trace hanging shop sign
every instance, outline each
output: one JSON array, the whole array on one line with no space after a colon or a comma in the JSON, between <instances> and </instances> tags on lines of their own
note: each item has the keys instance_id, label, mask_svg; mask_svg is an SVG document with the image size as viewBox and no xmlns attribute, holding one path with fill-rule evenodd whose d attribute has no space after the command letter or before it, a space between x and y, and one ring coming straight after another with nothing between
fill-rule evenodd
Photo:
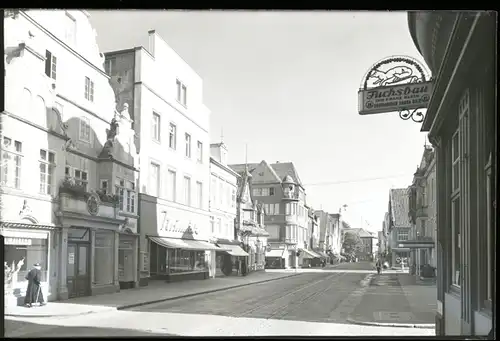
<instances>
[{"instance_id":1,"label":"hanging shop sign","mask_svg":"<svg viewBox=\"0 0 500 341\"><path fill-rule=\"evenodd\" d=\"M405 120L412 118L415 122L419 122L423 121L424 115L416 110L426 109L431 98L434 87L428 70L425 65L413 58L405 56L394 56L385 58L374 64L364 76L358 94L358 110L360 115L368 115L393 112L399 112L401 118Z\"/></svg>"}]
</instances>

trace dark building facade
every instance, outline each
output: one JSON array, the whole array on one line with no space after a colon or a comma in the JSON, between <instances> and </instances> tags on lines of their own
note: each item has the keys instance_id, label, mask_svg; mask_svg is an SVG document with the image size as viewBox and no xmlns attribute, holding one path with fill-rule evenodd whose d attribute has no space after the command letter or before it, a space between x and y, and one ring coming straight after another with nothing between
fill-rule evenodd
<instances>
[{"instance_id":1,"label":"dark building facade","mask_svg":"<svg viewBox=\"0 0 500 341\"><path fill-rule=\"evenodd\" d=\"M434 75L434 89L421 130L427 132L435 150L437 179L437 230L438 306L436 320L436 335L487 335L492 328L495 298L496 182L497 146L495 137L497 133L496 96L496 14L492 12L412 12L408 14L409 30L416 46Z\"/></svg>"}]
</instances>

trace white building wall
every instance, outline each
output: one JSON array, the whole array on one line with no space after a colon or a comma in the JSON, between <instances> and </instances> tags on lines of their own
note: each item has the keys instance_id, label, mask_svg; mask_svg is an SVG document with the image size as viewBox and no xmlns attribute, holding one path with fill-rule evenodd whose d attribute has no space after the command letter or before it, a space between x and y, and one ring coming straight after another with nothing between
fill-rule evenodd
<instances>
[{"instance_id":1,"label":"white building wall","mask_svg":"<svg viewBox=\"0 0 500 341\"><path fill-rule=\"evenodd\" d=\"M96 43L96 34L91 25L86 12L78 10L30 10L17 12L17 16L5 18L5 111L8 115L2 114L0 132L3 136L22 142L22 162L19 189L1 188L1 201L0 220L16 220L25 199L28 203L38 224L58 224L53 213L58 210L57 199L58 188L65 175L65 167L70 166L87 172L88 178L87 190L98 189L99 185L96 159L105 142L106 132L115 113L115 96L103 68L103 60ZM56 299L58 289L65 290L66 280L65 257L62 265L59 255L64 255L65 244L54 237L49 244L50 264L43 266L50 268L48 300ZM40 148L55 153L55 165L51 193L40 193L40 179L39 172ZM55 79L45 74L46 51L50 51L55 58ZM80 133L80 125L83 120L90 125L90 141L84 141ZM93 82L93 102L85 98L85 76ZM76 153L67 152L64 145L71 145ZM74 25L74 35L68 36L69 25ZM71 144L66 143L64 136L71 138ZM57 116L54 107L61 113L61 120Z\"/></svg>"}]
</instances>

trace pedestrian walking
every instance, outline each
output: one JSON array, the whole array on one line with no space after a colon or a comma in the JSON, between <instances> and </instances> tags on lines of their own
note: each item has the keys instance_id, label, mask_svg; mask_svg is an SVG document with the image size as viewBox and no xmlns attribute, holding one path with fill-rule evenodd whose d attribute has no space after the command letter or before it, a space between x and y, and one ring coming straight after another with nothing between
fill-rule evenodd
<instances>
[{"instance_id":1,"label":"pedestrian walking","mask_svg":"<svg viewBox=\"0 0 500 341\"><path fill-rule=\"evenodd\" d=\"M28 280L28 284L25 298L25 302L24 302L26 306L31 308L34 303L40 303L40 306L46 305L45 304L41 287L41 280L42 276L41 269L41 265L37 262L24 278Z\"/></svg>"},{"instance_id":2,"label":"pedestrian walking","mask_svg":"<svg viewBox=\"0 0 500 341\"><path fill-rule=\"evenodd\" d=\"M377 273L380 274L382 266L381 261L379 258L376 263L376 265Z\"/></svg>"}]
</instances>

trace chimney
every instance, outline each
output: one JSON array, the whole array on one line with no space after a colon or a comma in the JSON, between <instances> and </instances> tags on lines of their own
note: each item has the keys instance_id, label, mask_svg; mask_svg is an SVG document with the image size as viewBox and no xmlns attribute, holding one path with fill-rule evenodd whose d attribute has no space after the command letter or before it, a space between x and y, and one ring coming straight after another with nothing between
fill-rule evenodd
<instances>
[{"instance_id":1,"label":"chimney","mask_svg":"<svg viewBox=\"0 0 500 341\"><path fill-rule=\"evenodd\" d=\"M152 56L155 57L155 30L150 30L149 32L148 30L149 38L149 44L148 49Z\"/></svg>"}]
</instances>

